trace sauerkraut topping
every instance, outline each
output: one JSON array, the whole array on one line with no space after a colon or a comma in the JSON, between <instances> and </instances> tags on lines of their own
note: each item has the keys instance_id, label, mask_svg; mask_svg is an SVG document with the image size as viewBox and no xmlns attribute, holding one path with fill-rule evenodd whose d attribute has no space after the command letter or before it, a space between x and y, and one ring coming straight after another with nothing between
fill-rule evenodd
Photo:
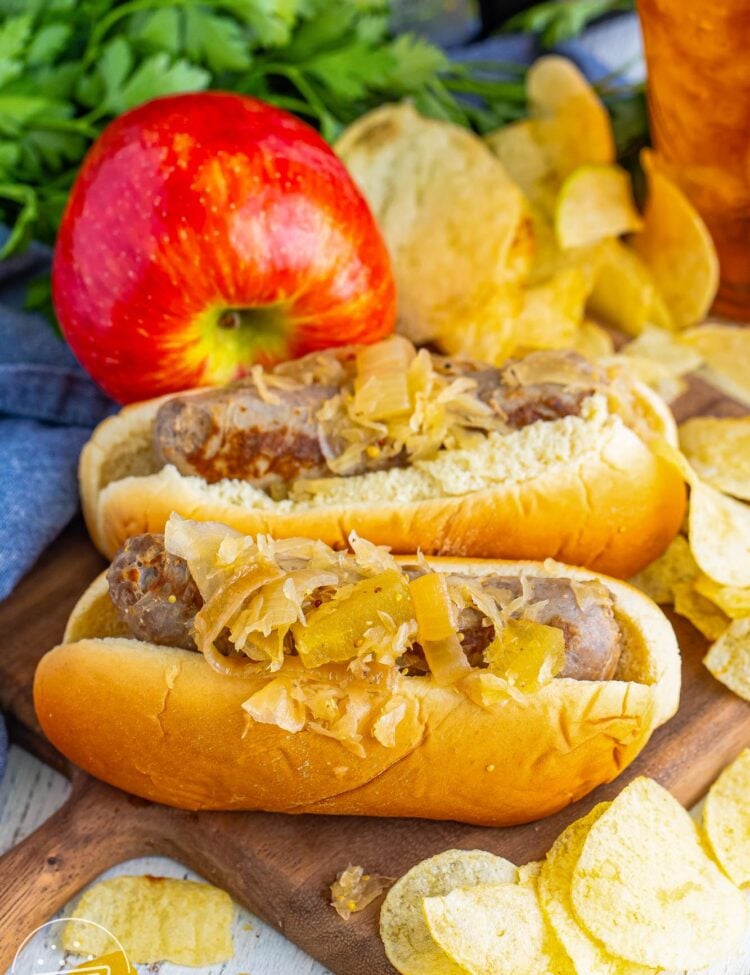
<instances>
[{"instance_id":1,"label":"sauerkraut topping","mask_svg":"<svg viewBox=\"0 0 750 975\"><path fill-rule=\"evenodd\" d=\"M339 393L324 402L316 414L321 446L332 476L351 476L377 464L384 467L434 458L440 451L470 448L488 434L506 435L519 427L519 418L508 417L505 393L524 389L538 391L542 406L537 413L533 404L523 423L546 418L544 398L551 388L558 388L562 397L576 396L579 410L581 397L603 396L609 409L647 441L659 435L652 413L642 400L625 365L614 360L606 369L566 350L536 351L496 369L483 364L445 358L415 347L404 337L395 335L372 346L328 350L282 364L267 372L257 365L250 374L260 396L271 404L281 402L274 390L291 390L315 383L338 387ZM327 478L302 478L289 486L289 496L295 500L325 489ZM496 396L490 389L504 390Z\"/></svg>"},{"instance_id":2,"label":"sauerkraut topping","mask_svg":"<svg viewBox=\"0 0 750 975\"><path fill-rule=\"evenodd\" d=\"M342 919L348 920L351 915L365 908L393 883L395 878L390 878L374 874L367 874L363 867L349 864L346 869L338 873L335 882L330 885L331 895L331 904Z\"/></svg>"},{"instance_id":3,"label":"sauerkraut topping","mask_svg":"<svg viewBox=\"0 0 750 975\"><path fill-rule=\"evenodd\" d=\"M347 476L372 467L373 461L384 466L434 458L439 451L470 447L489 433L507 434L518 427L520 420L509 418L503 406L504 391L539 387L542 402L552 386L560 389L560 395L604 393L614 412L622 411L626 422L640 422L627 390L628 383L585 360L573 352L554 350L532 353L499 369L470 361L453 360L416 349L406 338L397 335L371 346L328 350L282 364L267 372L256 365L250 375L260 398L275 406L281 401L278 393L317 383L340 389L338 393L325 401L316 414L322 450L333 476ZM538 416L532 404L522 423L547 418L544 402ZM311 492L309 479L291 485L291 497L296 491Z\"/></svg>"},{"instance_id":4,"label":"sauerkraut topping","mask_svg":"<svg viewBox=\"0 0 750 975\"><path fill-rule=\"evenodd\" d=\"M428 675L439 685L454 686L485 707L504 697L522 698L541 689L562 672L566 657L565 621L548 612L548 600L537 598L537 589L551 583L523 576L518 580L435 572L422 557L407 567L397 562L388 551L352 534L348 552L334 550L318 540L245 536L220 524L192 522L173 514L167 524L164 543L168 556L184 560L203 601L194 618L194 642L209 664L224 674L266 676L266 682L242 705L251 719L294 733L307 729L339 741L356 754L364 756L367 737L389 748L413 734L419 720L417 700L404 693L405 681ZM611 594L598 582L576 582L570 599L580 606L604 605L610 613Z\"/></svg>"}]
</instances>

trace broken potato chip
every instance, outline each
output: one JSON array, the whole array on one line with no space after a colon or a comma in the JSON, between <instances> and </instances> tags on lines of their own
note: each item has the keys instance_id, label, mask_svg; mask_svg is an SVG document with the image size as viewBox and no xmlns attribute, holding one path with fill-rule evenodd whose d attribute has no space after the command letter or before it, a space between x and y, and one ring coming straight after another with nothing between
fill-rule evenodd
<instances>
[{"instance_id":1,"label":"broken potato chip","mask_svg":"<svg viewBox=\"0 0 750 975\"><path fill-rule=\"evenodd\" d=\"M750 587L743 588L728 586L722 586L701 572L696 579L694 583L695 590L719 608L727 617L734 619L750 615Z\"/></svg>"},{"instance_id":2,"label":"broken potato chip","mask_svg":"<svg viewBox=\"0 0 750 975\"><path fill-rule=\"evenodd\" d=\"M750 701L750 615L733 621L721 636L713 643L704 659L704 664L714 677L746 701Z\"/></svg>"},{"instance_id":3,"label":"broken potato chip","mask_svg":"<svg viewBox=\"0 0 750 975\"><path fill-rule=\"evenodd\" d=\"M508 861L484 851L448 850L416 865L394 884L385 898L380 917L380 932L388 959L402 975L466 975L465 971L440 948L430 934L423 912L422 903L425 898L447 896L453 889L483 884L514 884L519 876L516 866Z\"/></svg>"},{"instance_id":4,"label":"broken potato chip","mask_svg":"<svg viewBox=\"0 0 750 975\"><path fill-rule=\"evenodd\" d=\"M750 887L750 749L745 749L737 759L724 770L708 792L703 811L703 826L717 861L735 884L740 887Z\"/></svg>"},{"instance_id":5,"label":"broken potato chip","mask_svg":"<svg viewBox=\"0 0 750 975\"><path fill-rule=\"evenodd\" d=\"M633 355L653 360L666 368L675 376L682 377L695 371L702 365L702 359L697 353L683 342L679 333L673 333L660 329L647 327L640 334L625 345L622 350L625 355Z\"/></svg>"},{"instance_id":6,"label":"broken potato chip","mask_svg":"<svg viewBox=\"0 0 750 975\"><path fill-rule=\"evenodd\" d=\"M528 200L543 212L552 214L559 182L558 175L552 162L540 143L536 129L536 122L530 118L516 122L511 123L485 135L485 140L492 151L499 159L509 176L520 188Z\"/></svg>"},{"instance_id":7,"label":"broken potato chip","mask_svg":"<svg viewBox=\"0 0 750 975\"><path fill-rule=\"evenodd\" d=\"M584 318L573 340L571 347L582 355L594 361L614 355L614 342L612 337L600 324Z\"/></svg>"},{"instance_id":8,"label":"broken potato chip","mask_svg":"<svg viewBox=\"0 0 750 975\"><path fill-rule=\"evenodd\" d=\"M639 965L678 970L699 968L727 955L738 945L749 921L744 896L705 853L695 824L677 800L653 780L640 777L631 782L591 826L573 872L571 895L574 912L582 926L605 946L607 952Z\"/></svg>"},{"instance_id":9,"label":"broken potato chip","mask_svg":"<svg viewBox=\"0 0 750 975\"><path fill-rule=\"evenodd\" d=\"M386 240L393 261L399 295L399 330L418 343L438 339L468 323L479 322L490 327L522 306L519 282L526 276L531 260L532 248L527 207L522 192L506 173L500 161L479 137L452 123L422 117L409 103L384 106L363 116L343 133L335 148L363 192Z\"/></svg>"},{"instance_id":10,"label":"broken potato chip","mask_svg":"<svg viewBox=\"0 0 750 975\"><path fill-rule=\"evenodd\" d=\"M742 588L750 586L750 506L726 495L694 477L691 483L688 535L692 552L698 565L707 576L722 585Z\"/></svg>"},{"instance_id":11,"label":"broken potato chip","mask_svg":"<svg viewBox=\"0 0 750 975\"><path fill-rule=\"evenodd\" d=\"M668 367L657 360L627 352L623 355L615 357L614 361L619 361L626 365L629 372L659 395L667 403L671 403L687 390L687 384L681 377L674 374Z\"/></svg>"},{"instance_id":12,"label":"broken potato chip","mask_svg":"<svg viewBox=\"0 0 750 975\"><path fill-rule=\"evenodd\" d=\"M650 325L665 329L674 328L671 315L649 268L641 257L620 240L614 238L602 242L599 258L597 278L588 303L588 310L595 317L631 335L637 335Z\"/></svg>"},{"instance_id":13,"label":"broken potato chip","mask_svg":"<svg viewBox=\"0 0 750 975\"><path fill-rule=\"evenodd\" d=\"M677 583L673 586L674 608L677 613L687 619L709 640L716 640L725 632L730 623L729 617L714 603L698 592L693 582Z\"/></svg>"},{"instance_id":14,"label":"broken potato chip","mask_svg":"<svg viewBox=\"0 0 750 975\"><path fill-rule=\"evenodd\" d=\"M698 323L709 310L717 292L719 280L719 264L713 241L701 217L679 187L658 166L657 158L650 150L643 150L641 160L648 182L648 192L644 214L643 228L631 238L630 243L649 268L659 290L669 308L674 323L679 329Z\"/></svg>"},{"instance_id":15,"label":"broken potato chip","mask_svg":"<svg viewBox=\"0 0 750 975\"><path fill-rule=\"evenodd\" d=\"M172 878L144 876L121 876L98 882L86 891L77 904L63 932L63 948L76 954L100 956L113 948L108 931L117 938L131 963L148 964L165 961L192 967L200 967L227 961L234 956L231 928L234 910L232 901L227 893L207 884Z\"/></svg>"},{"instance_id":16,"label":"broken potato chip","mask_svg":"<svg viewBox=\"0 0 750 975\"><path fill-rule=\"evenodd\" d=\"M709 382L729 395L739 400L746 405L750 405L750 372L746 364L750 361L750 328L745 326L708 322L693 328L689 329L682 334L682 340L702 358L704 367L702 371Z\"/></svg>"},{"instance_id":17,"label":"broken potato chip","mask_svg":"<svg viewBox=\"0 0 750 975\"><path fill-rule=\"evenodd\" d=\"M682 424L679 429L681 449L699 476L715 488L742 500L750 501L750 417L730 418L706 417L695 417Z\"/></svg>"},{"instance_id":18,"label":"broken potato chip","mask_svg":"<svg viewBox=\"0 0 750 975\"><path fill-rule=\"evenodd\" d=\"M538 59L529 69L526 82L529 105L532 117L536 122L536 136L561 181L579 167L590 163L603 164L615 162L615 145L611 122L607 110L588 81L572 61L564 57L550 55Z\"/></svg>"},{"instance_id":19,"label":"broken potato chip","mask_svg":"<svg viewBox=\"0 0 750 975\"><path fill-rule=\"evenodd\" d=\"M572 172L563 183L558 196L555 210L555 230L559 245L564 249L589 245L611 237L616 237L641 229L643 223L633 200L630 175L624 170L614 165L598 165L589 164L580 167Z\"/></svg>"},{"instance_id":20,"label":"broken potato chip","mask_svg":"<svg viewBox=\"0 0 750 975\"><path fill-rule=\"evenodd\" d=\"M692 584L700 572L692 553L687 539L682 535L678 535L673 540L663 555L632 579L631 583L660 605L674 602L674 588L680 584Z\"/></svg>"}]
</instances>

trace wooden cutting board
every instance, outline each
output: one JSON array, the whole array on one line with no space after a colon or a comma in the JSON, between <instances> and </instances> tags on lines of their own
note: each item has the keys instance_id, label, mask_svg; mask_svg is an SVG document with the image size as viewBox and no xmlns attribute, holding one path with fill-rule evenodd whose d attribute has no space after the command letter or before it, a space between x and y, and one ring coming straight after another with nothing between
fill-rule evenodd
<instances>
[{"instance_id":1,"label":"wooden cutting board","mask_svg":"<svg viewBox=\"0 0 750 975\"><path fill-rule=\"evenodd\" d=\"M396 878L419 860L450 847L489 849L519 864L542 856L562 829L600 800L614 796L634 774L652 775L688 806L701 796L721 768L750 743L750 707L715 681L700 663L707 643L684 619L673 618L684 657L682 702L677 716L656 733L641 757L615 782L544 822L506 829L480 828L445 822L236 813L188 813L151 804L119 792L66 765L37 732L31 697L32 676L39 657L60 639L72 604L104 564L89 542L81 523L72 523L0 609L0 706L13 716L12 733L18 742L69 774L73 788L66 805L23 843L0 859L0 970L7 968L23 939L103 870L128 858L154 853L174 857L224 889L339 975L392 975L377 933L379 901L346 923L330 908L327 889L338 871L351 863ZM746 410L698 380L674 407L679 419L700 413L741 416Z\"/></svg>"}]
</instances>

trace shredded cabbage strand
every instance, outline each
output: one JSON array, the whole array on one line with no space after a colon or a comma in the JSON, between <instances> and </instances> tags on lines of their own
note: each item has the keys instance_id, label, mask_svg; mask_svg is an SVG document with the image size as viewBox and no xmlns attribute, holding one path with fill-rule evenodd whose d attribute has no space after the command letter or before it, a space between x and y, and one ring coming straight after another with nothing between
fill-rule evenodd
<instances>
[{"instance_id":1,"label":"shredded cabbage strand","mask_svg":"<svg viewBox=\"0 0 750 975\"><path fill-rule=\"evenodd\" d=\"M337 741L358 756L365 756L367 739L389 749L421 724L417 699L402 692L411 674L429 674L438 685L458 687L482 705L538 690L558 673L565 657L562 631L536 621L546 602L533 600L534 589L527 577L520 576L520 595L493 581L435 572L421 555L407 572L385 548L351 534L351 551L337 551L317 540L245 536L217 523L191 522L173 514L165 528L165 547L171 554L184 558L204 601L194 620L195 643L209 664L224 675L263 678L242 706L253 721L274 725L291 734L307 729ZM464 611L480 616L481 626L492 628L482 662L470 661L463 649L458 616ZM579 585L575 597L584 603L588 596Z\"/></svg>"}]
</instances>

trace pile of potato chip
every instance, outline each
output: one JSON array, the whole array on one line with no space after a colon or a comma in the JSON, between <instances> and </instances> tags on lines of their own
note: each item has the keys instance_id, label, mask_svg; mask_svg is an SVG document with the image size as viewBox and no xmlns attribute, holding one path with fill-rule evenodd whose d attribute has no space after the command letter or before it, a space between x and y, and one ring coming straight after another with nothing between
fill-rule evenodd
<instances>
[{"instance_id":1,"label":"pile of potato chip","mask_svg":"<svg viewBox=\"0 0 750 975\"><path fill-rule=\"evenodd\" d=\"M699 215L671 179L664 163L648 151L641 158L649 186L643 213L635 206L630 175L617 165L610 117L597 95L573 63L557 55L538 59L526 76L530 118L503 127L482 139L451 123L424 118L408 103L387 105L363 116L344 132L336 148L367 197L390 248L399 289L400 331L416 342L432 341L447 351L498 363L517 352L538 348L574 347L594 357L612 354L612 339L592 318L635 336L650 326L677 331L700 322L711 305L718 283L718 263L712 241Z\"/></svg>"},{"instance_id":2,"label":"pile of potato chip","mask_svg":"<svg viewBox=\"0 0 750 975\"><path fill-rule=\"evenodd\" d=\"M402 975L651 975L666 970L698 969L733 956L748 929L748 906L741 886L750 886L750 809L746 800L750 786L750 749L719 777L706 802L703 833L679 803L652 779L636 778L610 803L602 803L561 833L543 862L517 867L503 858L481 851L450 850L418 864L396 883L385 899L381 913L381 934L389 960Z\"/></svg>"},{"instance_id":3,"label":"pile of potato chip","mask_svg":"<svg viewBox=\"0 0 750 975\"><path fill-rule=\"evenodd\" d=\"M750 503L750 418L694 417L679 428L681 452L664 447L690 486L689 511L683 534L677 536L663 555L631 581L659 604L673 603L676 612L689 620L712 643L704 661L711 673L737 694L750 702Z\"/></svg>"}]
</instances>

